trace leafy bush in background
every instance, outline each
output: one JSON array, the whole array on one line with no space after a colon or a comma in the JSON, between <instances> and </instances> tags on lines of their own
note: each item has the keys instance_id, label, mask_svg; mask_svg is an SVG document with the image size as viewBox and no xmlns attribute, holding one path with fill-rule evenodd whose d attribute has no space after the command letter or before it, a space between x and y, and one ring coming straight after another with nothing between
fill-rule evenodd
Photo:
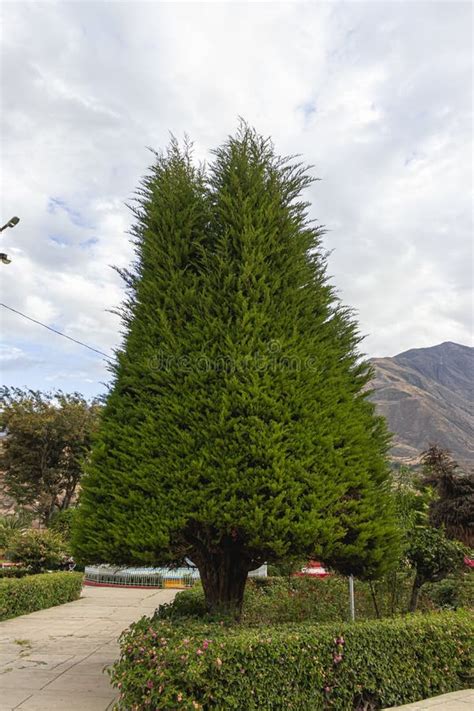
<instances>
[{"instance_id":1,"label":"leafy bush in background","mask_svg":"<svg viewBox=\"0 0 474 711\"><path fill-rule=\"evenodd\" d=\"M419 594L423 585L428 582L437 582L462 569L464 558L466 554L466 547L457 541L450 540L442 529L438 529L428 526L417 526L411 532L406 552L409 563L415 571L415 575L410 602L410 611L414 612L417 606Z\"/></svg>"},{"instance_id":2,"label":"leafy bush in background","mask_svg":"<svg viewBox=\"0 0 474 711\"><path fill-rule=\"evenodd\" d=\"M22 567L16 566L14 567L0 568L0 579L5 578L20 578L31 574L31 569L21 566Z\"/></svg>"},{"instance_id":3,"label":"leafy bush in background","mask_svg":"<svg viewBox=\"0 0 474 711\"><path fill-rule=\"evenodd\" d=\"M32 515L25 512L19 512L19 513L4 515L0 515L0 551L4 551L8 546L12 538L15 534L28 528L31 522Z\"/></svg>"},{"instance_id":4,"label":"leafy bush in background","mask_svg":"<svg viewBox=\"0 0 474 711\"><path fill-rule=\"evenodd\" d=\"M25 576L19 579L0 579L0 620L2 620L75 600L79 598L82 586L83 575L79 573L61 572Z\"/></svg>"},{"instance_id":5,"label":"leafy bush in background","mask_svg":"<svg viewBox=\"0 0 474 711\"><path fill-rule=\"evenodd\" d=\"M341 711L380 709L468 687L472 673L472 641L474 637L474 624L466 612L445 612L394 619L321 625L302 624L258 627L231 626L187 620L179 621L142 619L125 632L121 640L121 657L112 670L112 680L120 691L117 709L157 709L161 711L207 709L224 709L239 711L290 709L301 711L332 708Z\"/></svg>"},{"instance_id":6,"label":"leafy bush in background","mask_svg":"<svg viewBox=\"0 0 474 711\"><path fill-rule=\"evenodd\" d=\"M474 575L470 570L465 573L460 575L452 575L439 582L426 584L422 589L422 593L431 600L436 607L455 610L461 607L470 608L474 608Z\"/></svg>"},{"instance_id":7,"label":"leafy bush in background","mask_svg":"<svg viewBox=\"0 0 474 711\"><path fill-rule=\"evenodd\" d=\"M246 625L289 623L303 621L319 622L344 621L349 619L348 579L340 576L333 576L322 579L305 577L248 579L246 587L241 622ZM412 575L399 573L396 581L389 580L373 583L356 580L355 585L356 611L357 619L370 619L379 616L388 616L407 612L412 584ZM198 584L192 589L179 593L171 604L160 606L157 615L160 619L206 618L206 609L202 587ZM419 608L425 611L434 609L436 603L427 595L421 594Z\"/></svg>"},{"instance_id":8,"label":"leafy bush in background","mask_svg":"<svg viewBox=\"0 0 474 711\"><path fill-rule=\"evenodd\" d=\"M8 547L7 554L10 561L17 562L21 562L33 572L38 572L43 570L59 568L67 557L69 553L68 549L64 540L60 534L48 529L44 530L28 529L30 530L16 533L12 538Z\"/></svg>"}]
</instances>

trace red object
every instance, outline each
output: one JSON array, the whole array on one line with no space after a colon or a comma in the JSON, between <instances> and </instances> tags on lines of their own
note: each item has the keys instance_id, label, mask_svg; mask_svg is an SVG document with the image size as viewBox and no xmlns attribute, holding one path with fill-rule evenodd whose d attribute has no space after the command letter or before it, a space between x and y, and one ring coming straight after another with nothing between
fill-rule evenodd
<instances>
[{"instance_id":1,"label":"red object","mask_svg":"<svg viewBox=\"0 0 474 711\"><path fill-rule=\"evenodd\" d=\"M473 568L474 568L474 559L470 558L466 556L464 559L464 562L468 567Z\"/></svg>"},{"instance_id":2,"label":"red object","mask_svg":"<svg viewBox=\"0 0 474 711\"><path fill-rule=\"evenodd\" d=\"M297 577L306 577L304 576L323 578L327 577L331 575L324 567L322 563L318 561L310 560L307 565L301 569L301 571L292 574Z\"/></svg>"}]
</instances>

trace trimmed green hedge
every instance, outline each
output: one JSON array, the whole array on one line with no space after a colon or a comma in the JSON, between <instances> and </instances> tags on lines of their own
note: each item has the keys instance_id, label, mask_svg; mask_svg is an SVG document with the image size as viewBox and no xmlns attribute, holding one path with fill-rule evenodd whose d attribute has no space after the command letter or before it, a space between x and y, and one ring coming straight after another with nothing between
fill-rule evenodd
<instances>
[{"instance_id":1,"label":"trimmed green hedge","mask_svg":"<svg viewBox=\"0 0 474 711\"><path fill-rule=\"evenodd\" d=\"M227 627L218 623L142 619L123 634L121 641L121 657L111 671L113 683L121 691L117 708L132 711L147 709L174 711L178 709L222 709L239 711L291 709L296 711L378 709L406 703L468 687L472 677L474 626L472 618L466 611L415 615L404 618L326 625L296 625L250 628L239 626Z\"/></svg>"},{"instance_id":2,"label":"trimmed green hedge","mask_svg":"<svg viewBox=\"0 0 474 711\"><path fill-rule=\"evenodd\" d=\"M6 619L72 601L78 599L81 592L83 577L82 573L68 572L57 572L31 575L19 578L6 579L0 579L0 620Z\"/></svg>"}]
</instances>

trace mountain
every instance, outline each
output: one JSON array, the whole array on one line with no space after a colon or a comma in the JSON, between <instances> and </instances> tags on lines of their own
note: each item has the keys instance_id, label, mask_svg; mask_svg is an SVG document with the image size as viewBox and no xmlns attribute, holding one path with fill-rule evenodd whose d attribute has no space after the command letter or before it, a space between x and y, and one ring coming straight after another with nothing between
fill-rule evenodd
<instances>
[{"instance_id":1,"label":"mountain","mask_svg":"<svg viewBox=\"0 0 474 711\"><path fill-rule=\"evenodd\" d=\"M375 376L371 385L375 392L371 397L376 404L379 412L387 418L389 428L394 435L391 456L400 463L414 463L421 452L433 443L449 449L460 465L468 468L474 466L474 348L450 342L446 342L433 347L408 350L393 357L371 359L375 369Z\"/></svg>"}]
</instances>

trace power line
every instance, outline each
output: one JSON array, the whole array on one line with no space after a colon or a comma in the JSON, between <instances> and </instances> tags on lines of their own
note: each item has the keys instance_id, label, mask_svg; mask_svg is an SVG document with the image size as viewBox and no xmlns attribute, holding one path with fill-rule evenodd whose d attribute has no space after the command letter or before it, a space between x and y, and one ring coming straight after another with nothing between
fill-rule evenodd
<instances>
[{"instance_id":1,"label":"power line","mask_svg":"<svg viewBox=\"0 0 474 711\"><path fill-rule=\"evenodd\" d=\"M104 356L109 360L111 360L111 356L74 338L67 335L17 310L3 303L0 303L0 307L1 306L18 315L53 332L54 333L67 339L92 351Z\"/></svg>"}]
</instances>

